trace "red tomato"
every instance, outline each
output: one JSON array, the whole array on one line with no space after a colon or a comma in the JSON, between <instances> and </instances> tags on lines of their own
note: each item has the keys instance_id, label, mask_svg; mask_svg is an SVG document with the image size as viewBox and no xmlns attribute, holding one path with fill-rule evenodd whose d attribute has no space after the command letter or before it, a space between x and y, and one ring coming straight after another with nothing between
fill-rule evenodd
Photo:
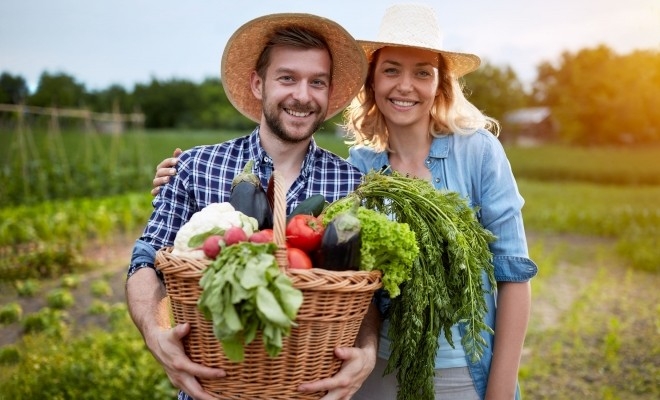
<instances>
[{"instance_id":1,"label":"red tomato","mask_svg":"<svg viewBox=\"0 0 660 400\"><path fill-rule=\"evenodd\" d=\"M255 232L250 236L249 241L255 243L265 243L272 242L274 241L274 237L273 230L271 229L264 229L259 231Z\"/></svg>"},{"instance_id":2,"label":"red tomato","mask_svg":"<svg viewBox=\"0 0 660 400\"><path fill-rule=\"evenodd\" d=\"M312 215L298 214L291 218L286 227L286 242L292 247L300 249L310 254L320 248L321 243L324 231L324 228L320 220Z\"/></svg>"},{"instance_id":3,"label":"red tomato","mask_svg":"<svg viewBox=\"0 0 660 400\"><path fill-rule=\"evenodd\" d=\"M302 250L298 248L293 247L289 247L287 250L287 257L290 269L312 269L312 262L309 256Z\"/></svg>"}]
</instances>

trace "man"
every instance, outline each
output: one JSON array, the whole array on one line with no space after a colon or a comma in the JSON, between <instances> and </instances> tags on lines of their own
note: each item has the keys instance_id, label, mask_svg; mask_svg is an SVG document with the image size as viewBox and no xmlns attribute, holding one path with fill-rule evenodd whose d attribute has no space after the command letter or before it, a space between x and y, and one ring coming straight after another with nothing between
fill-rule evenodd
<instances>
[{"instance_id":1,"label":"man","mask_svg":"<svg viewBox=\"0 0 660 400\"><path fill-rule=\"evenodd\" d=\"M203 390L196 377L211 379L225 377L224 371L193 363L184 353L181 341L191 328L187 323L171 328L164 321L161 305L166 295L162 279L154 268L155 251L160 248L171 245L179 228L195 213L211 203L228 201L232 180L249 160L255 161L255 172L265 187L274 167L284 175L288 213L303 199L321 193L331 202L351 192L360 183L361 173L339 157L316 146L312 136L322 122L339 113L358 92L366 75L366 59L359 45L341 26L324 18L306 14L276 14L255 19L240 27L230 39L223 54L221 69L223 85L229 99L238 110L260 124L250 135L212 146L200 146L185 152L179 158L177 173L154 200L154 211L142 235L134 247L126 285L126 293L130 314L153 355L162 365L173 384L182 390L178 398L213 399L211 395ZM302 385L298 390L307 392L328 391L327 399L348 399L360 386L375 364L378 324L377 311L370 309L353 348L336 349L335 354L344 361L341 370L334 377Z\"/></svg>"}]
</instances>

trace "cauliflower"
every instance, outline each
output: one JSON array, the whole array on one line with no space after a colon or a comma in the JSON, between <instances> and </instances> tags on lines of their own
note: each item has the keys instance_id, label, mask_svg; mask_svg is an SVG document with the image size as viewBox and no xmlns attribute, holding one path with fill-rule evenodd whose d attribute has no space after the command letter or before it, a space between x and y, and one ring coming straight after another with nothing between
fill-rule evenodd
<instances>
[{"instance_id":1,"label":"cauliflower","mask_svg":"<svg viewBox=\"0 0 660 400\"><path fill-rule=\"evenodd\" d=\"M235 226L241 227L248 237L258 229L257 220L238 211L228 202L221 203L211 203L201 210L193 214L190 220L184 224L178 232L175 238L172 254L175 255L201 259L205 258L203 251L199 248L206 237L212 234L216 234L223 235L228 228ZM192 238L196 238L195 243L190 243Z\"/></svg>"}]
</instances>

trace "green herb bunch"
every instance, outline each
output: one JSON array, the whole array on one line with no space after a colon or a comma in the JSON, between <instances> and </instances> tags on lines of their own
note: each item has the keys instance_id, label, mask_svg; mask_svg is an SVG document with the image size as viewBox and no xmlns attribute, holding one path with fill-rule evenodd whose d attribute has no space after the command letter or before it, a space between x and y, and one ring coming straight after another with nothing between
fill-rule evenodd
<instances>
[{"instance_id":1,"label":"green herb bunch","mask_svg":"<svg viewBox=\"0 0 660 400\"><path fill-rule=\"evenodd\" d=\"M274 255L276 248L274 243L259 244L246 242L241 242L224 248L220 254L204 271L199 283L203 290L198 302L198 307L213 324L214 335L221 341L225 354L230 361L239 362L244 360L244 348L254 340L259 332L268 355L275 358L281 351L284 337L289 336L295 318L303 300L302 292L294 287L289 277L280 270Z\"/></svg>"},{"instance_id":2,"label":"green herb bunch","mask_svg":"<svg viewBox=\"0 0 660 400\"><path fill-rule=\"evenodd\" d=\"M420 252L412 267L410 279L402 285L401 295L393 299L390 311L390 336L392 353L385 373L396 371L399 385L398 399L433 399L434 358L438 348L437 336L442 332L453 346L450 327L459 322L465 323L467 330L461 341L469 356L475 361L482 356L486 342L480 335L481 331L493 332L484 321L487 310L482 283L482 274L486 274L492 285L495 284L492 256L488 246L496 237L480 224L473 209L458 193L437 190L426 180L404 177L394 172L389 175L377 172L371 172L365 176L362 184L348 197L360 199L367 207L393 217L396 221L406 223L416 235Z\"/></svg>"}]
</instances>

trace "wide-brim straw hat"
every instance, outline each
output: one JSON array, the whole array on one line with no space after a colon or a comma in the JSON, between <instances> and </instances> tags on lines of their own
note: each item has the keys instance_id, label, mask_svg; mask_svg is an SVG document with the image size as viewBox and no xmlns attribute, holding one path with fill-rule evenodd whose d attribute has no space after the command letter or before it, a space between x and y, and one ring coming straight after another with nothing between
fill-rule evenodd
<instances>
[{"instance_id":1,"label":"wide-brim straw hat","mask_svg":"<svg viewBox=\"0 0 660 400\"><path fill-rule=\"evenodd\" d=\"M367 57L370 61L374 52L381 48L390 46L399 47L408 47L429 50L441 54L447 63L450 72L457 78L477 69L481 62L478 56L468 53L446 51L443 46L443 36L434 9L428 6L417 4L399 4L388 8L381 22L379 33L376 41L358 40L365 52Z\"/></svg>"},{"instance_id":2,"label":"wide-brim straw hat","mask_svg":"<svg viewBox=\"0 0 660 400\"><path fill-rule=\"evenodd\" d=\"M330 95L326 120L341 112L359 92L365 81L368 67L364 52L352 35L336 22L316 15L300 13L282 13L268 15L254 19L244 24L230 37L222 55L221 66L221 80L227 96L231 103L245 116L256 122L260 122L262 111L261 100L255 98L251 90L250 81L251 72L256 69L257 60L273 33L278 29L293 26L304 27L321 35L328 45L332 59L332 91Z\"/></svg>"}]
</instances>

